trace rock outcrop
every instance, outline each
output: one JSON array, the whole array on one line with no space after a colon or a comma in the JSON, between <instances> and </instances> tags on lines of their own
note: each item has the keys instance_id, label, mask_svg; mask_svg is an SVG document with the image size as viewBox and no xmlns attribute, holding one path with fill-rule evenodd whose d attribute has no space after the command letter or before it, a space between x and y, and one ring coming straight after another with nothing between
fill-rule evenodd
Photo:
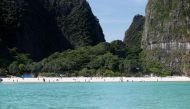
<instances>
[{"instance_id":1,"label":"rock outcrop","mask_svg":"<svg viewBox=\"0 0 190 109\"><path fill-rule=\"evenodd\" d=\"M129 28L126 32L125 34L124 41L128 47L132 47L141 48L141 43L142 37L144 26L145 21L145 17L141 15L136 15L133 19L133 21Z\"/></svg>"},{"instance_id":2,"label":"rock outcrop","mask_svg":"<svg viewBox=\"0 0 190 109\"><path fill-rule=\"evenodd\" d=\"M142 40L142 46L147 50L148 60L157 60L159 61L171 69L174 75L190 75L190 53L189 55L190 49L190 1L188 0L149 0L148 4L146 8L146 14L144 32Z\"/></svg>"},{"instance_id":3,"label":"rock outcrop","mask_svg":"<svg viewBox=\"0 0 190 109\"><path fill-rule=\"evenodd\" d=\"M57 51L61 51L72 48L89 45L95 45L106 40L104 38L103 32L97 18L94 16L88 3L86 0L1 0L0 5L0 37L8 48L16 47L19 51L30 54L31 58L35 60L39 60L50 55L51 54Z\"/></svg>"},{"instance_id":4,"label":"rock outcrop","mask_svg":"<svg viewBox=\"0 0 190 109\"><path fill-rule=\"evenodd\" d=\"M11 60L12 62L12 58L11 54L10 54L8 49L1 39L0 40L0 69L2 67L6 67L9 63L10 65Z\"/></svg>"}]
</instances>

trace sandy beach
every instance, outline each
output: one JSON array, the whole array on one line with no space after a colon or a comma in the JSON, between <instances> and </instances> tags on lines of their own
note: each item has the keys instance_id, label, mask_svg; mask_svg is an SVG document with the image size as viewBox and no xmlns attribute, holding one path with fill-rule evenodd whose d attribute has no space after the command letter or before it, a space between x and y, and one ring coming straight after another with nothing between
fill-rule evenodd
<instances>
[{"instance_id":1,"label":"sandy beach","mask_svg":"<svg viewBox=\"0 0 190 109\"><path fill-rule=\"evenodd\" d=\"M57 82L57 83L61 82L65 83L74 82L176 82L186 82L184 81L190 82L190 78L188 77L62 77L64 78L59 77L55 78L57 77L42 77L38 78L2 78L2 83L52 83Z\"/></svg>"}]
</instances>

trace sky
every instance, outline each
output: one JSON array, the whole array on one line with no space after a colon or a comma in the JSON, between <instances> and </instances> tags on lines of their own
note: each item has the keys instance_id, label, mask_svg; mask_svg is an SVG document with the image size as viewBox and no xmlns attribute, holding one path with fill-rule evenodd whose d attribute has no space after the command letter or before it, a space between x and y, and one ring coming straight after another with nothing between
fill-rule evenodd
<instances>
[{"instance_id":1,"label":"sky","mask_svg":"<svg viewBox=\"0 0 190 109\"><path fill-rule=\"evenodd\" d=\"M104 32L105 38L107 42L110 42L114 40L123 40L124 38L125 32L129 27L132 22L134 16L138 14L145 15L145 8L148 1L149 0L87 0L89 3L95 16L99 19L101 25Z\"/></svg>"}]
</instances>

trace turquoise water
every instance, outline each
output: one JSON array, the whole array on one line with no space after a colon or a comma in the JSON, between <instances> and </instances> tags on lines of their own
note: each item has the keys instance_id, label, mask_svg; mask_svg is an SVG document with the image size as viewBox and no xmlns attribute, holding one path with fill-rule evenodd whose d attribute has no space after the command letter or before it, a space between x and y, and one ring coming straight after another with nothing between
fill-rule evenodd
<instances>
[{"instance_id":1,"label":"turquoise water","mask_svg":"<svg viewBox=\"0 0 190 109\"><path fill-rule=\"evenodd\" d=\"M156 83L62 83L40 84L0 84L0 109L190 109L190 83L186 82L160 82Z\"/></svg>"}]
</instances>

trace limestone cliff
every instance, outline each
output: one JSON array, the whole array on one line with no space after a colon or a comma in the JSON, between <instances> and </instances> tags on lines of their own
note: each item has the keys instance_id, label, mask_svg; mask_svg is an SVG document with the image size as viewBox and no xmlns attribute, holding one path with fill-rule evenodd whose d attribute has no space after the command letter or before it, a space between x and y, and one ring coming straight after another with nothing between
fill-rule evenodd
<instances>
[{"instance_id":1,"label":"limestone cliff","mask_svg":"<svg viewBox=\"0 0 190 109\"><path fill-rule=\"evenodd\" d=\"M172 70L173 74L186 75L190 75L190 53L189 55L190 49L190 1L188 0L149 0L148 4L146 8L146 14L144 32L142 40L142 46L147 50L148 60L157 60L159 61L168 67Z\"/></svg>"},{"instance_id":2,"label":"limestone cliff","mask_svg":"<svg viewBox=\"0 0 190 109\"><path fill-rule=\"evenodd\" d=\"M57 51L62 51L67 49L72 48L89 45L94 45L105 41L103 33L97 18L94 16L88 3L86 0L0 0L0 37L7 47L11 48L16 47L20 52L29 53L31 57L36 60L39 60L50 55L51 54Z\"/></svg>"},{"instance_id":3,"label":"limestone cliff","mask_svg":"<svg viewBox=\"0 0 190 109\"><path fill-rule=\"evenodd\" d=\"M5 45L1 39L0 40L0 69L2 67L6 67L9 63L10 65L11 60L12 62L12 58L11 54L10 54L8 49Z\"/></svg>"},{"instance_id":4,"label":"limestone cliff","mask_svg":"<svg viewBox=\"0 0 190 109\"><path fill-rule=\"evenodd\" d=\"M144 27L145 17L141 15L136 15L133 19L133 21L129 28L125 33L124 41L128 47L142 48L141 47L141 43L142 35Z\"/></svg>"}]
</instances>

